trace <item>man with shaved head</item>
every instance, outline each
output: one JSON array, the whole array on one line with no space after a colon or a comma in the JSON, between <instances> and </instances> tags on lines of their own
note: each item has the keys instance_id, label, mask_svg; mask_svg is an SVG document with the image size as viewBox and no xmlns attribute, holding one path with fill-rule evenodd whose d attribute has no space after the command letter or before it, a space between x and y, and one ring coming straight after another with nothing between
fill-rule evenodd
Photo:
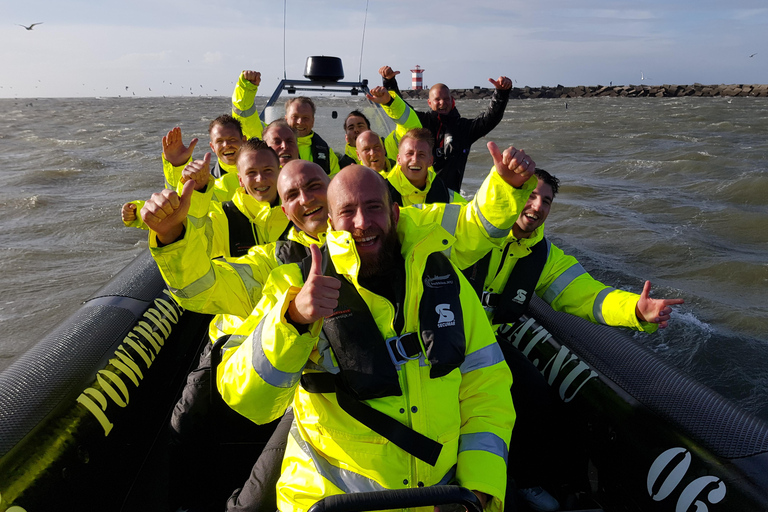
<instances>
[{"instance_id":1,"label":"man with shaved head","mask_svg":"<svg viewBox=\"0 0 768 512\"><path fill-rule=\"evenodd\" d=\"M495 80L489 78L495 89L488 108L481 114L473 119L461 117L457 109L449 88L444 84L436 84L430 89L428 103L431 111L425 112L416 111L422 126L431 131L434 136L434 171L450 190L460 191L468 155L472 144L489 133L497 126L503 117L513 82L504 75ZM388 89L399 92L395 78L399 71L394 71L388 66L384 66L378 70L383 79L383 85Z\"/></svg>"},{"instance_id":2,"label":"man with shaved head","mask_svg":"<svg viewBox=\"0 0 768 512\"><path fill-rule=\"evenodd\" d=\"M230 406L259 424L275 420L292 402L295 419L288 440L281 476L276 488L278 510L306 510L323 496L363 490L397 489L455 483L473 489L484 507L500 512L503 508L506 473L506 453L514 416L509 390L511 378L478 300L464 278L443 254L457 239L435 223L421 223L392 201L386 181L373 169L355 165L344 168L329 184L327 195L330 226L323 248L311 247L311 258L272 271L261 300L246 323L255 330L248 335L244 325L236 349L228 352L219 368L219 391ZM493 158L501 172L519 167L519 180L526 183L532 169L510 155L511 148L502 155L496 148Z\"/></svg>"}]
</instances>

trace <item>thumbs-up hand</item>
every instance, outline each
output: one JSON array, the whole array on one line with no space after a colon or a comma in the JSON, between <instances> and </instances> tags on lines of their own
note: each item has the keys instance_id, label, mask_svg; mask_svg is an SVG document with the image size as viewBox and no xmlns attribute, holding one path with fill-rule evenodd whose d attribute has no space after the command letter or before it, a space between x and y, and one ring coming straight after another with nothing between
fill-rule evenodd
<instances>
[{"instance_id":1,"label":"thumbs-up hand","mask_svg":"<svg viewBox=\"0 0 768 512\"><path fill-rule=\"evenodd\" d=\"M197 183L195 189L201 191L207 187L210 179L210 162L212 157L210 152L205 153L203 160L195 160L187 165L182 172L180 183L184 184L188 181L193 180Z\"/></svg>"},{"instance_id":2,"label":"thumbs-up hand","mask_svg":"<svg viewBox=\"0 0 768 512\"><path fill-rule=\"evenodd\" d=\"M487 143L487 147L493 159L498 174L510 185L516 188L520 188L534 174L535 168L535 162L529 158L523 150L518 150L512 146L508 147L502 154L495 142L491 141Z\"/></svg>"},{"instance_id":3,"label":"thumbs-up hand","mask_svg":"<svg viewBox=\"0 0 768 512\"><path fill-rule=\"evenodd\" d=\"M165 189L158 193L154 193L141 210L141 216L151 231L156 233L159 241L166 245L175 242L183 231L184 221L188 213L192 195L196 184L194 180L185 183L180 197L174 190Z\"/></svg>"},{"instance_id":4,"label":"thumbs-up hand","mask_svg":"<svg viewBox=\"0 0 768 512\"><path fill-rule=\"evenodd\" d=\"M296 324L310 324L333 313L338 304L339 291L341 284L337 278L322 275L322 255L318 245L312 244L310 248L312 261L309 274L301 290L289 305L288 314L290 320Z\"/></svg>"}]
</instances>

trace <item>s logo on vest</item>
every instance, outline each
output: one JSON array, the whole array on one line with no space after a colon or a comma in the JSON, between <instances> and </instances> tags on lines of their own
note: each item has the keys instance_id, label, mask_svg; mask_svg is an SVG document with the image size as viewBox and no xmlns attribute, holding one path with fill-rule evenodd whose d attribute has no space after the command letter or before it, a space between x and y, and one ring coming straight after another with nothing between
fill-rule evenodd
<instances>
[{"instance_id":1,"label":"s logo on vest","mask_svg":"<svg viewBox=\"0 0 768 512\"><path fill-rule=\"evenodd\" d=\"M439 328L451 326L455 325L455 318L453 313L450 309L450 304L438 304L435 309L439 316L438 323L437 325Z\"/></svg>"},{"instance_id":2,"label":"s logo on vest","mask_svg":"<svg viewBox=\"0 0 768 512\"><path fill-rule=\"evenodd\" d=\"M433 288L437 288L446 286L454 284L449 273L445 275L441 275L428 277L424 280L427 287Z\"/></svg>"},{"instance_id":3,"label":"s logo on vest","mask_svg":"<svg viewBox=\"0 0 768 512\"><path fill-rule=\"evenodd\" d=\"M517 290L517 294L513 299L513 301L522 304L526 301L527 291L523 289L519 289Z\"/></svg>"}]
</instances>

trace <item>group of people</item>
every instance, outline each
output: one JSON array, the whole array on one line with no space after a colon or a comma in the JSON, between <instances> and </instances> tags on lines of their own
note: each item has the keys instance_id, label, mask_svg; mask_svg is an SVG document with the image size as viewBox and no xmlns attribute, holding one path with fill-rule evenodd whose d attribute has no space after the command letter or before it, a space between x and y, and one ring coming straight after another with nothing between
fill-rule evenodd
<instances>
[{"instance_id":1,"label":"group of people","mask_svg":"<svg viewBox=\"0 0 768 512\"><path fill-rule=\"evenodd\" d=\"M310 97L292 97L286 104L284 118L263 126L253 103L261 80L257 71L242 71L234 92L232 113L217 117L209 126L211 153L193 160L197 138L185 145L179 127L169 131L162 141L166 188L146 201L126 202L121 212L125 224L150 230L149 248L173 296L185 309L216 315L209 328L210 340L174 412L171 426L176 443L205 436L212 343L225 337L215 383L222 399L233 409L258 424L281 420L247 482L228 500L227 510L305 511L321 498L335 494L455 483L472 490L485 510L497 512L513 509L507 483L526 473L526 461L511 460L516 414L512 396L526 393L526 382L512 381L517 365L495 338L495 327L519 319L534 292L556 309L596 322L651 332L667 325L675 299L651 299L648 281L641 295L611 288L595 280L573 259L544 237L544 224L560 183L520 149L487 145L494 166L470 201L459 195L470 146L501 122L513 82L508 78L489 79L495 89L487 110L473 119L461 117L446 85L434 85L429 92L429 111L416 111L401 98L395 79L398 72L386 65L379 70L383 83L368 95L397 125L390 134L376 134L362 111L354 110L344 120L346 147L337 154L314 129L315 105ZM536 510L557 510L557 501L533 480L516 490Z\"/></svg>"}]
</instances>

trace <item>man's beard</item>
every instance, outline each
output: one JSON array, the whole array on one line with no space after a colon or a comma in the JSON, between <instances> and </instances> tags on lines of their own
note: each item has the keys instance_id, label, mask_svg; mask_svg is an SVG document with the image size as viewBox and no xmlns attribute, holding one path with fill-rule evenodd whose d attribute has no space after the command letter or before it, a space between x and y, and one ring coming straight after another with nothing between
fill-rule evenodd
<instances>
[{"instance_id":1,"label":"man's beard","mask_svg":"<svg viewBox=\"0 0 768 512\"><path fill-rule=\"evenodd\" d=\"M361 265L359 277L364 278L368 278L382 274L393 267L393 265L397 263L400 258L400 244L395 226L391 226L389 232L384 236L381 250L377 253L363 259L361 255Z\"/></svg>"}]
</instances>

